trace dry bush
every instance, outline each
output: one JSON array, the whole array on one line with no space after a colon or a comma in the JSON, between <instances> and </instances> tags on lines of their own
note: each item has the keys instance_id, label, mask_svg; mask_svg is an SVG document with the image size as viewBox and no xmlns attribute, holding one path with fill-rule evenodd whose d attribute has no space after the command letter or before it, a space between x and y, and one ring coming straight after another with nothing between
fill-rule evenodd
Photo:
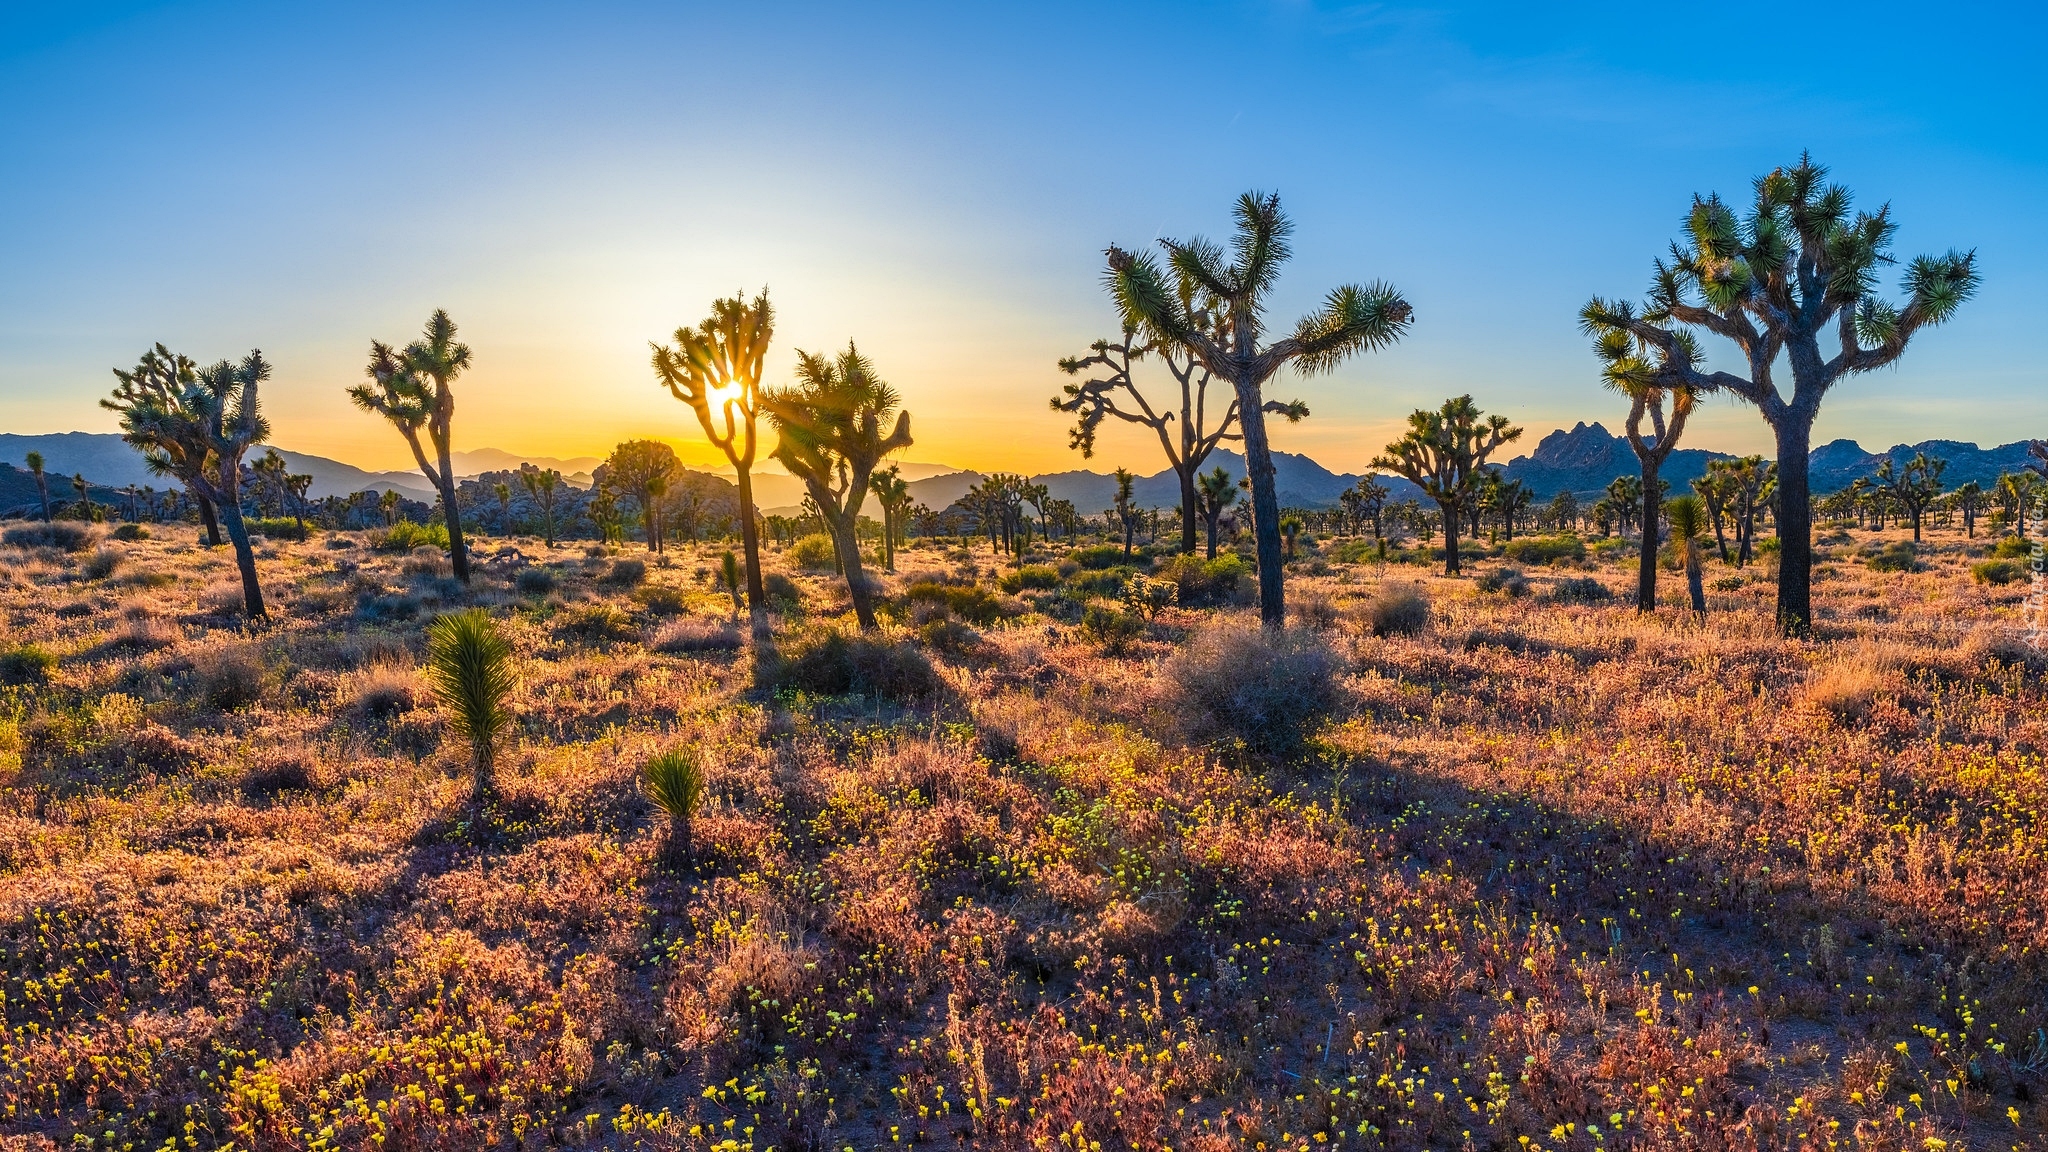
<instances>
[{"instance_id":1,"label":"dry bush","mask_svg":"<svg viewBox=\"0 0 2048 1152\"><path fill-rule=\"evenodd\" d=\"M1897 659L1899 654L1887 645L1864 645L1827 659L1809 678L1804 696L1810 704L1844 721L1866 719L1879 697L1896 693L1900 686Z\"/></svg>"},{"instance_id":2,"label":"dry bush","mask_svg":"<svg viewBox=\"0 0 2048 1152\"><path fill-rule=\"evenodd\" d=\"M449 558L439 547L421 546L412 549L401 564L401 569L406 575L439 578L451 577L454 569Z\"/></svg>"},{"instance_id":3,"label":"dry bush","mask_svg":"<svg viewBox=\"0 0 2048 1152\"><path fill-rule=\"evenodd\" d=\"M858 694L893 700L908 700L931 695L940 687L939 679L922 653L914 646L867 633L852 633L829 628L812 632L785 648L773 677L778 686L826 696Z\"/></svg>"},{"instance_id":4,"label":"dry bush","mask_svg":"<svg viewBox=\"0 0 2048 1152\"><path fill-rule=\"evenodd\" d=\"M95 551L80 564L80 572L83 577L90 580L105 580L113 575L123 562L123 554L119 549L103 546Z\"/></svg>"},{"instance_id":5,"label":"dry bush","mask_svg":"<svg viewBox=\"0 0 2048 1152\"><path fill-rule=\"evenodd\" d=\"M354 706L365 715L377 718L389 718L417 708L422 703L423 691L416 669L409 660L386 657L372 661L353 677Z\"/></svg>"},{"instance_id":6,"label":"dry bush","mask_svg":"<svg viewBox=\"0 0 2048 1152\"><path fill-rule=\"evenodd\" d=\"M612 604L601 600L576 605L565 610L555 618L553 629L557 636L594 644L606 644L635 638L638 633L630 616Z\"/></svg>"},{"instance_id":7,"label":"dry bush","mask_svg":"<svg viewBox=\"0 0 2048 1152\"><path fill-rule=\"evenodd\" d=\"M1305 629L1271 630L1248 622L1224 621L1200 630L1160 668L1158 690L1163 704L1187 736L1198 741L1233 736L1256 754L1284 755L1297 750L1337 703L1341 659L1320 633Z\"/></svg>"},{"instance_id":8,"label":"dry bush","mask_svg":"<svg viewBox=\"0 0 2048 1152\"><path fill-rule=\"evenodd\" d=\"M1342 615L1338 606L1332 598L1325 593L1314 589L1303 589L1290 599L1289 612L1300 624L1319 629L1329 629L1336 626Z\"/></svg>"},{"instance_id":9,"label":"dry bush","mask_svg":"<svg viewBox=\"0 0 2048 1152\"><path fill-rule=\"evenodd\" d=\"M147 615L129 615L121 624L107 634L101 642L101 648L108 650L151 651L175 645L183 638L181 631L172 623Z\"/></svg>"},{"instance_id":10,"label":"dry bush","mask_svg":"<svg viewBox=\"0 0 2048 1152\"><path fill-rule=\"evenodd\" d=\"M196 606L202 613L225 616L239 613L245 608L245 599L242 585L238 579L216 581L203 588L196 598Z\"/></svg>"},{"instance_id":11,"label":"dry bush","mask_svg":"<svg viewBox=\"0 0 2048 1152\"><path fill-rule=\"evenodd\" d=\"M0 538L7 546L19 548L51 548L66 552L81 552L94 546L101 538L98 529L86 524L63 521L24 524L7 528Z\"/></svg>"},{"instance_id":12,"label":"dry bush","mask_svg":"<svg viewBox=\"0 0 2048 1152\"><path fill-rule=\"evenodd\" d=\"M645 561L638 559L618 559L611 563L603 578L604 582L613 586L631 588L645 581L647 568Z\"/></svg>"},{"instance_id":13,"label":"dry bush","mask_svg":"<svg viewBox=\"0 0 2048 1152\"><path fill-rule=\"evenodd\" d=\"M271 674L255 644L247 642L233 642L202 650L194 660L192 689L195 699L206 707L221 712L237 711L259 702L268 688Z\"/></svg>"},{"instance_id":14,"label":"dry bush","mask_svg":"<svg viewBox=\"0 0 2048 1152\"><path fill-rule=\"evenodd\" d=\"M1420 586L1404 582L1385 585L1357 611L1361 629L1375 636L1414 635L1428 627L1431 616L1431 606L1428 598Z\"/></svg>"},{"instance_id":15,"label":"dry bush","mask_svg":"<svg viewBox=\"0 0 2048 1152\"><path fill-rule=\"evenodd\" d=\"M741 630L728 620L701 616L694 616L668 621L657 628L648 639L647 647L651 650L670 654L709 651L729 651L741 649L745 643Z\"/></svg>"}]
</instances>

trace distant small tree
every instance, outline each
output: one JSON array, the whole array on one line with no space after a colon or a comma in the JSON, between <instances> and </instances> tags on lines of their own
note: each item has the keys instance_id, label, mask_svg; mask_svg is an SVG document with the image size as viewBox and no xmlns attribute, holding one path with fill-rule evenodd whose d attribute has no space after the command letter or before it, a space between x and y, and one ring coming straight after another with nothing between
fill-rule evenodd
<instances>
[{"instance_id":1,"label":"distant small tree","mask_svg":"<svg viewBox=\"0 0 2048 1152\"><path fill-rule=\"evenodd\" d=\"M492 492L500 506L499 530L501 535L508 536L512 535L511 508L512 491L509 484L499 480L492 485Z\"/></svg>"},{"instance_id":2,"label":"distant small tree","mask_svg":"<svg viewBox=\"0 0 2048 1152\"><path fill-rule=\"evenodd\" d=\"M1371 522L1375 539L1384 540L1382 520L1391 491L1371 473L1361 477L1349 491L1356 494L1361 513Z\"/></svg>"},{"instance_id":3,"label":"distant small tree","mask_svg":"<svg viewBox=\"0 0 2048 1152\"><path fill-rule=\"evenodd\" d=\"M1514 540L1516 519L1533 503L1534 491L1522 480L1503 480L1492 492L1493 509L1502 519L1505 539Z\"/></svg>"},{"instance_id":4,"label":"distant small tree","mask_svg":"<svg viewBox=\"0 0 2048 1152\"><path fill-rule=\"evenodd\" d=\"M1264 387L1273 374L1291 363L1304 375L1331 370L1354 354L1389 346L1404 335L1414 315L1411 305L1389 284L1345 285L1330 292L1320 309L1300 319L1289 337L1263 344L1266 307L1281 265L1292 255L1287 241L1293 229L1274 194L1246 193L1235 207L1236 228L1230 250L1200 237L1190 241L1160 240L1174 273L1172 283L1152 256L1111 246L1106 252L1111 291L1127 328L1187 351L1197 363L1234 387L1251 490L1262 620L1270 628L1285 627L1285 613L1277 486L1266 429ZM1194 295L1184 298L1180 285L1191 285Z\"/></svg>"},{"instance_id":5,"label":"distant small tree","mask_svg":"<svg viewBox=\"0 0 2048 1152\"><path fill-rule=\"evenodd\" d=\"M271 366L254 350L238 364L223 360L203 370L159 345L142 357L134 371L115 371L119 385L101 405L119 415L124 440L141 450L151 466L179 476L196 495L214 505L233 545L243 586L246 615L253 621L267 617L249 536L239 507L242 460L249 447L268 438L270 427L260 410L259 385L271 375Z\"/></svg>"},{"instance_id":6,"label":"distant small tree","mask_svg":"<svg viewBox=\"0 0 2048 1152\"><path fill-rule=\"evenodd\" d=\"M1963 519L1967 538L1973 538L1977 515L1983 506L1984 492L1982 484L1972 479L1959 486L1955 492L1956 503Z\"/></svg>"},{"instance_id":7,"label":"distant small tree","mask_svg":"<svg viewBox=\"0 0 2048 1152\"><path fill-rule=\"evenodd\" d=\"M1619 476L1612 479L1605 489L1611 512L1615 519L1620 535L1624 538L1628 536L1629 512L1638 508L1642 498L1642 484L1639 476Z\"/></svg>"},{"instance_id":8,"label":"distant small tree","mask_svg":"<svg viewBox=\"0 0 2048 1152\"><path fill-rule=\"evenodd\" d=\"M81 473L75 473L72 482L76 497L80 519L89 522L96 520L95 507L89 496L88 485Z\"/></svg>"},{"instance_id":9,"label":"distant small tree","mask_svg":"<svg viewBox=\"0 0 2048 1152\"><path fill-rule=\"evenodd\" d=\"M1665 517L1670 526L1673 543L1679 548L1687 581L1692 611L1698 620L1705 621L1707 609L1703 588L1700 539L1703 529L1704 511L1701 499L1695 495L1684 495L1667 500L1664 511Z\"/></svg>"},{"instance_id":10,"label":"distant small tree","mask_svg":"<svg viewBox=\"0 0 2048 1152\"><path fill-rule=\"evenodd\" d=\"M452 419L456 403L450 384L473 363L470 347L456 342L456 327L445 310L435 310L420 337L400 351L373 340L367 370L371 383L351 387L349 395L360 409L384 416L404 437L422 474L438 492L448 533L450 556L455 576L466 584L471 578L462 528L457 483L452 464ZM437 461L430 461L418 435L424 427L434 448Z\"/></svg>"},{"instance_id":11,"label":"distant small tree","mask_svg":"<svg viewBox=\"0 0 2048 1152\"><path fill-rule=\"evenodd\" d=\"M517 475L522 485L534 500L541 513L545 546L551 548L555 547L556 507L563 483L560 472L555 469L542 470L530 463L522 463Z\"/></svg>"},{"instance_id":12,"label":"distant small tree","mask_svg":"<svg viewBox=\"0 0 2048 1152\"><path fill-rule=\"evenodd\" d=\"M1440 508L1445 538L1446 575L1460 572L1457 533L1460 512L1474 499L1482 468L1496 449L1519 438L1523 430L1512 426L1503 415L1484 417L1469 395L1447 400L1437 411L1417 410L1408 418L1409 431L1372 461L1372 466L1398 473L1418 485Z\"/></svg>"},{"instance_id":13,"label":"distant small tree","mask_svg":"<svg viewBox=\"0 0 2048 1152\"><path fill-rule=\"evenodd\" d=\"M908 412L899 411L900 395L876 374L871 364L850 341L847 350L832 358L799 351L795 386L767 391L763 403L779 435L773 456L803 481L834 539L860 628L872 631L878 627L871 588L862 567L857 537L860 509L868 492L871 476L882 458L912 445Z\"/></svg>"},{"instance_id":14,"label":"distant small tree","mask_svg":"<svg viewBox=\"0 0 2048 1152\"><path fill-rule=\"evenodd\" d=\"M662 552L659 519L659 504L671 480L680 469L680 464L672 448L658 440L636 440L619 443L606 461L605 485L615 492L632 496L638 505L649 551Z\"/></svg>"},{"instance_id":15,"label":"distant small tree","mask_svg":"<svg viewBox=\"0 0 2048 1152\"><path fill-rule=\"evenodd\" d=\"M43 520L49 523L52 519L44 457L38 450L26 453L25 462L34 479L39 495Z\"/></svg>"},{"instance_id":16,"label":"distant small tree","mask_svg":"<svg viewBox=\"0 0 2048 1152\"><path fill-rule=\"evenodd\" d=\"M1851 216L1849 189L1827 182L1827 170L1803 154L1798 163L1755 180L1753 206L1742 218L1716 195L1695 197L1688 221L1688 244L1657 263L1647 301L1642 307L1595 297L1582 312L1582 322L1602 333L1624 334L1655 352L1642 360L1636 383L1702 394L1725 390L1756 406L1775 434L1778 477L1778 618L1781 629L1798 636L1810 632L1812 549L1809 471L1811 430L1824 398L1841 380L1895 363L1920 329L1947 321L1974 293L1979 280L1972 251L1917 257L1907 268L1903 306L1877 295L1879 270L1894 260L1888 248L1896 229L1888 207ZM1728 339L1740 351L1746 374L1703 371L1694 329ZM1788 364L1794 388L1788 399L1772 380L1778 361ZM1823 347L1824 339L1837 346L1832 356Z\"/></svg>"},{"instance_id":17,"label":"distant small tree","mask_svg":"<svg viewBox=\"0 0 2048 1152\"><path fill-rule=\"evenodd\" d=\"M1282 516L1280 524L1280 530L1283 538L1285 554L1288 559L1295 559L1297 538L1304 525L1303 518L1297 514L1289 513Z\"/></svg>"},{"instance_id":18,"label":"distant small tree","mask_svg":"<svg viewBox=\"0 0 2048 1152\"><path fill-rule=\"evenodd\" d=\"M1689 377L1659 377L1652 362L1659 347L1630 329L1610 324L1610 306L1596 300L1581 312L1581 329L1595 338L1595 351L1602 363L1603 382L1632 402L1625 426L1626 437L1641 467L1639 518L1638 612L1651 613L1656 607L1657 555L1662 492L1665 486L1658 474L1679 442L1700 393ZM1690 332L1680 331L1673 340L1674 355L1695 360L1699 354ZM1654 432L1646 439L1642 426L1647 416ZM1671 406L1668 423L1666 417L1667 402Z\"/></svg>"},{"instance_id":19,"label":"distant small tree","mask_svg":"<svg viewBox=\"0 0 2048 1152\"><path fill-rule=\"evenodd\" d=\"M1207 558L1212 560L1216 558L1219 520L1222 514L1237 498L1238 490L1225 468L1218 466L1210 472L1198 477L1197 494L1200 510L1206 526Z\"/></svg>"},{"instance_id":20,"label":"distant small tree","mask_svg":"<svg viewBox=\"0 0 2048 1152\"><path fill-rule=\"evenodd\" d=\"M1577 497L1571 491L1560 491L1551 501L1544 514L1554 529L1561 531L1573 531L1577 530L1580 509Z\"/></svg>"},{"instance_id":21,"label":"distant small tree","mask_svg":"<svg viewBox=\"0 0 2048 1152\"><path fill-rule=\"evenodd\" d=\"M1134 501L1134 474L1127 469L1120 467L1112 473L1116 484L1113 512L1122 529L1124 553L1127 558L1132 554L1134 532L1142 516Z\"/></svg>"},{"instance_id":22,"label":"distant small tree","mask_svg":"<svg viewBox=\"0 0 2048 1152\"><path fill-rule=\"evenodd\" d=\"M1721 562L1726 565L1731 560L1725 530L1731 486L1723 460L1709 460L1706 473L1691 482L1692 492L1698 496L1712 528Z\"/></svg>"},{"instance_id":23,"label":"distant small tree","mask_svg":"<svg viewBox=\"0 0 2048 1152\"><path fill-rule=\"evenodd\" d=\"M1878 461L1876 481L1910 522L1916 544L1922 539L1922 519L1927 508L1942 492L1941 476L1947 466L1947 460L1927 457L1924 451L1919 451L1902 466L1895 466L1894 460L1888 456Z\"/></svg>"},{"instance_id":24,"label":"distant small tree","mask_svg":"<svg viewBox=\"0 0 2048 1152\"><path fill-rule=\"evenodd\" d=\"M911 501L908 482L901 477L899 465L891 465L888 469L875 473L870 479L870 486L883 512L884 538L884 566L886 571L895 572L895 551Z\"/></svg>"}]
</instances>

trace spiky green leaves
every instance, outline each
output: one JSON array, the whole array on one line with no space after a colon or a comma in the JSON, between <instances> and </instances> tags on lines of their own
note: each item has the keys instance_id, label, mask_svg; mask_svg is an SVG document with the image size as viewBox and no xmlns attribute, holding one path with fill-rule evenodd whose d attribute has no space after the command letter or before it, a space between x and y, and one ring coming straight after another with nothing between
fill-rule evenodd
<instances>
[{"instance_id":1,"label":"spiky green leaves","mask_svg":"<svg viewBox=\"0 0 2048 1152\"><path fill-rule=\"evenodd\" d=\"M478 794L489 792L496 750L512 722L509 700L517 684L510 647L484 609L474 608L444 614L428 625L427 682L438 702L447 710L452 728L469 744Z\"/></svg>"},{"instance_id":2,"label":"spiky green leaves","mask_svg":"<svg viewBox=\"0 0 2048 1152\"><path fill-rule=\"evenodd\" d=\"M679 747L661 751L643 765L640 784L643 795L673 821L686 822L692 819L700 807L705 787L705 774L695 753Z\"/></svg>"},{"instance_id":3,"label":"spiky green leaves","mask_svg":"<svg viewBox=\"0 0 2048 1152\"><path fill-rule=\"evenodd\" d=\"M752 463L753 429L764 360L774 334L774 312L765 288L750 302L740 293L713 301L712 314L694 328L680 327L674 331L672 347L650 343L652 363L660 383L695 412L708 437L736 463Z\"/></svg>"},{"instance_id":4,"label":"spiky green leaves","mask_svg":"<svg viewBox=\"0 0 2048 1152\"><path fill-rule=\"evenodd\" d=\"M1703 535L1706 521L1704 505L1698 495L1682 495L1666 500L1664 511L1673 539L1688 545Z\"/></svg>"},{"instance_id":5,"label":"spiky green leaves","mask_svg":"<svg viewBox=\"0 0 2048 1152\"><path fill-rule=\"evenodd\" d=\"M1293 337L1300 347L1295 364L1304 375L1328 371L1356 352L1384 349L1397 341L1406 333L1413 319L1413 308L1394 287L1381 281L1365 285L1345 285L1331 292L1320 310L1300 320Z\"/></svg>"}]
</instances>

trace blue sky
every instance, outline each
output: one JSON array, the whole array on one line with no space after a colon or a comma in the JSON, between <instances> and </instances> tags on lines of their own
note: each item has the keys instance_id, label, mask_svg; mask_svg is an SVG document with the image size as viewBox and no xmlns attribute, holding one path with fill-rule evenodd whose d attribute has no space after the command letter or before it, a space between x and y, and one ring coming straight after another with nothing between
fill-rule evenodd
<instances>
[{"instance_id":1,"label":"blue sky","mask_svg":"<svg viewBox=\"0 0 2048 1152\"><path fill-rule=\"evenodd\" d=\"M684 410L652 384L645 343L703 315L712 296L769 284L782 312L776 364L855 339L904 394L916 420L916 459L1040 471L1080 465L1046 400L1062 383L1053 362L1113 325L1098 279L1103 245L1221 231L1239 191L1276 188L1299 229L1275 317L1285 324L1338 282L1386 278L1417 306L1415 331L1400 347L1275 391L1309 400L1316 416L1276 438L1339 469L1361 469L1411 409L1464 391L1540 433L1582 419L1618 422L1572 316L1590 293L1639 295L1695 191L1745 196L1751 178L1810 149L1868 204L1893 203L1900 255L1975 246L1986 283L1955 322L1924 335L1899 367L1842 385L1815 431L1880 445L1940 436L1991 443L2048 433L2048 370L2030 353L2048 295L2048 86L2041 7L1959 5L1716 11L1709 26L1692 6L979 5L295 5L78 3L7 7L0 28L0 430L111 429L93 402L152 340L209 360L260 346L279 368L268 402L280 444L376 467L408 464L399 438L345 402L371 339L405 339L435 306L448 307L479 356L458 416L458 446L592 455L631 435L690 440ZM1755 412L1717 399L1688 442L1735 451L1769 447ZM1156 446L1119 434L1090 466L1157 469Z\"/></svg>"}]
</instances>

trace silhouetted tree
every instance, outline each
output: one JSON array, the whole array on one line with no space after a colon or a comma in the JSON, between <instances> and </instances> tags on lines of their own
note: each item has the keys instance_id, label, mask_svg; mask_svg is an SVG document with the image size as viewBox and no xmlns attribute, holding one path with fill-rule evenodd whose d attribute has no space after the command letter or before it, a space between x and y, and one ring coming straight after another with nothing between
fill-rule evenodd
<instances>
[{"instance_id":1,"label":"silhouetted tree","mask_svg":"<svg viewBox=\"0 0 2048 1152\"><path fill-rule=\"evenodd\" d=\"M1922 539L1922 519L1927 506L1942 493L1941 476L1947 465L1947 460L1930 458L1921 450L1902 466L1895 466L1894 460L1887 456L1879 461L1876 476L1877 481L1910 521L1916 543Z\"/></svg>"},{"instance_id":2,"label":"silhouetted tree","mask_svg":"<svg viewBox=\"0 0 2048 1152\"><path fill-rule=\"evenodd\" d=\"M1197 495L1207 532L1207 559L1216 558L1218 526L1221 515L1237 498L1237 488L1226 470L1218 465L1214 470L1198 478Z\"/></svg>"},{"instance_id":3,"label":"silhouetted tree","mask_svg":"<svg viewBox=\"0 0 2048 1152\"><path fill-rule=\"evenodd\" d=\"M1653 363L1657 348L1629 329L1609 325L1603 306L1596 301L1582 312L1581 328L1595 338L1595 350L1602 362L1604 383L1632 401L1625 425L1626 438L1638 460L1641 472L1639 502L1638 612L1654 612L1656 602L1657 555L1662 494L1665 488L1658 473L1676 447L1699 396L1691 381L1682 378L1661 383ZM1681 330L1674 339L1682 357L1697 359L1697 351L1690 333ZM1641 426L1647 416L1653 428L1652 435L1646 439ZM1666 402L1671 406L1667 424Z\"/></svg>"},{"instance_id":4,"label":"silhouetted tree","mask_svg":"<svg viewBox=\"0 0 2048 1152\"><path fill-rule=\"evenodd\" d=\"M456 404L450 383L473 363L470 347L456 342L456 327L444 309L433 312L420 338L399 351L373 340L367 371L371 383L351 387L349 396L361 409L382 415L398 429L412 451L422 473L439 494L449 539L450 558L456 578L467 584L470 570L462 529L457 484L451 461L452 418ZM436 461L430 461L418 435L424 426L434 448Z\"/></svg>"},{"instance_id":5,"label":"silhouetted tree","mask_svg":"<svg viewBox=\"0 0 2048 1152\"><path fill-rule=\"evenodd\" d=\"M24 461L32 475L38 490L42 514L45 522L52 521L44 456L38 451L31 451L26 454Z\"/></svg>"},{"instance_id":6,"label":"silhouetted tree","mask_svg":"<svg viewBox=\"0 0 2048 1152\"><path fill-rule=\"evenodd\" d=\"M635 440L619 443L606 461L605 485L615 492L632 496L639 506L647 547L657 553L662 550L659 511L660 498L667 492L670 483L681 467L672 448L657 440Z\"/></svg>"},{"instance_id":7,"label":"silhouetted tree","mask_svg":"<svg viewBox=\"0 0 2048 1152\"><path fill-rule=\"evenodd\" d=\"M522 463L517 475L522 485L534 500L542 515L544 542L547 547L553 548L555 544L556 506L563 482L559 471L554 469L542 470L530 463Z\"/></svg>"},{"instance_id":8,"label":"silhouetted tree","mask_svg":"<svg viewBox=\"0 0 2048 1152\"><path fill-rule=\"evenodd\" d=\"M1409 431L1372 461L1372 466L1395 472L1417 484L1440 507L1445 538L1446 575L1460 572L1456 530L1462 509L1477 497L1475 491L1483 465L1497 448L1520 437L1523 429L1512 427L1504 416L1483 417L1470 395L1449 399L1436 411L1417 410L1408 418Z\"/></svg>"}]
</instances>

